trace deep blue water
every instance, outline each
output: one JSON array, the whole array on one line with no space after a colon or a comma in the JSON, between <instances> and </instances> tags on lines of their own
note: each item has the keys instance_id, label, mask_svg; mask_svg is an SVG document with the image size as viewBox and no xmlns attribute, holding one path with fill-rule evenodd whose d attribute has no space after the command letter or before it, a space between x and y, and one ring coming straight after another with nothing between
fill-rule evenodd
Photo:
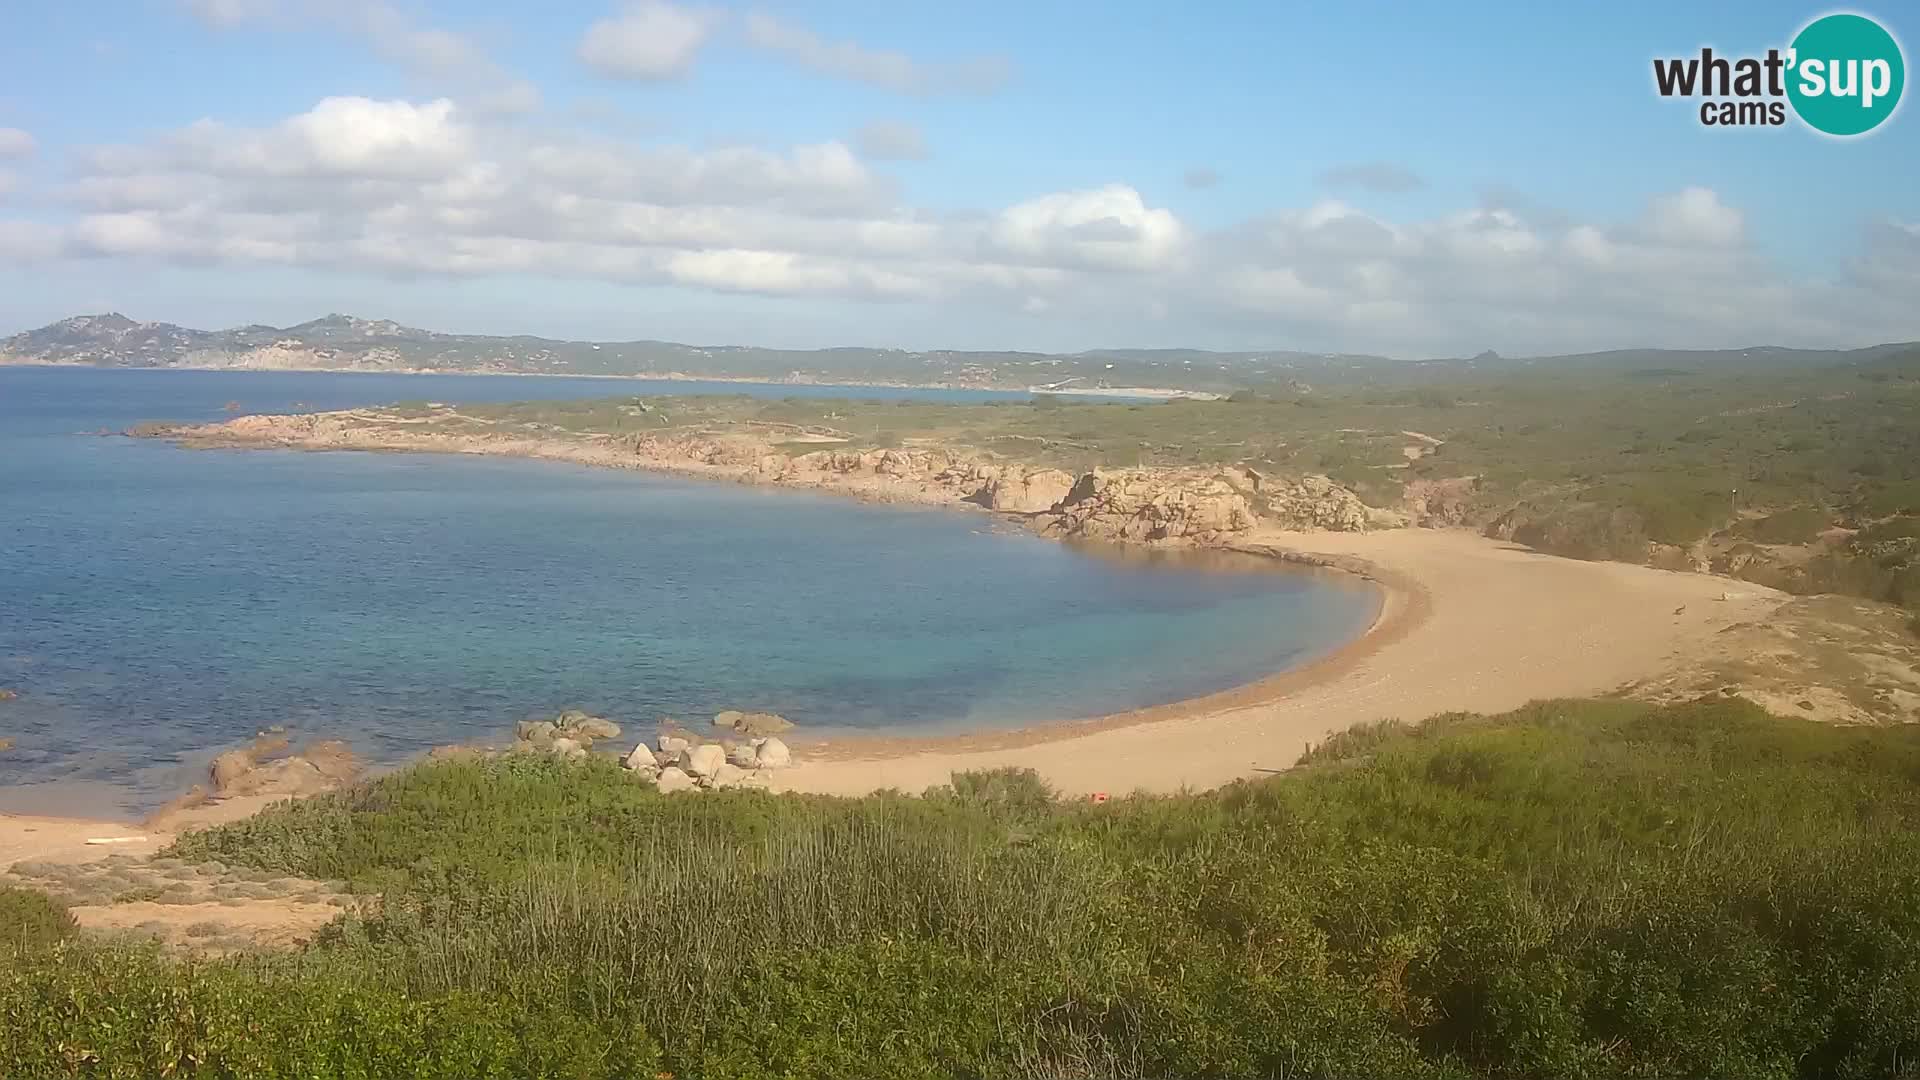
<instances>
[{"instance_id":1,"label":"deep blue water","mask_svg":"<svg viewBox=\"0 0 1920 1080\"><path fill-rule=\"evenodd\" d=\"M182 789L213 752L270 725L347 739L372 760L394 761L443 743L499 736L519 719L576 706L646 727L663 714L696 720L724 708L777 710L812 731L939 732L1019 725L1157 704L1241 683L1313 656L1361 631L1375 610L1372 592L1334 576L1172 560L1146 568L998 527L984 514L875 507L833 497L498 458L184 450L161 442L86 434L149 420L217 419L230 400L253 412L322 409L418 398L458 402L634 393L634 385L587 379L0 368L0 683L21 695L0 705L1 783L16 810L28 783L91 781L120 785L128 808L150 805ZM639 393L729 392L983 399L994 394L650 382Z\"/></svg>"}]
</instances>

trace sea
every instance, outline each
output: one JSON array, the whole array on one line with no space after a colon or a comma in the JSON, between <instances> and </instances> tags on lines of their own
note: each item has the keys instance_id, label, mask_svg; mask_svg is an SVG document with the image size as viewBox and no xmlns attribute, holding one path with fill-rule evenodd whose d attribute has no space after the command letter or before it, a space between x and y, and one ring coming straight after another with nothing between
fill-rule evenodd
<instances>
[{"instance_id":1,"label":"sea","mask_svg":"<svg viewBox=\"0 0 1920 1080\"><path fill-rule=\"evenodd\" d=\"M1231 687L1313 660L1362 632L1378 610L1375 591L1346 577L1229 558L1133 557L1041 539L983 513L870 505L834 496L499 457L193 449L115 434L143 421L205 421L245 412L311 411L421 399L452 403L698 393L971 401L1027 396L974 391L489 376L0 367L0 686L18 695L0 705L0 811L134 813L160 804L202 777L209 757L266 729L345 740L373 764L400 763L439 745L510 738L514 722L578 707L647 733L665 716L699 727L720 709L776 711L799 724L798 738L941 735L1020 727L1157 705Z\"/></svg>"}]
</instances>

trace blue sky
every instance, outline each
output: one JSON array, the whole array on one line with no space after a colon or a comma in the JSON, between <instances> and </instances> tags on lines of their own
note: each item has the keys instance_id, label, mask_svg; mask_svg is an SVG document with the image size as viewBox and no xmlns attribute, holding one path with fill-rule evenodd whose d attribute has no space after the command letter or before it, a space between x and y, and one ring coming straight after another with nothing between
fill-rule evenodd
<instances>
[{"instance_id":1,"label":"blue sky","mask_svg":"<svg viewBox=\"0 0 1920 1080\"><path fill-rule=\"evenodd\" d=\"M1909 108L1867 138L1833 141L1801 127L1708 130L1691 103L1656 97L1651 58L1780 47L1824 7L1790 4L1616 4L1590 10L1526 4L1161 5L787 3L760 7L658 3L453 4L386 0L130 0L15 8L0 53L0 333L97 308L194 325L298 321L333 309L464 331L770 344L1071 349L1116 345L1298 348L1428 355L1493 348L1520 354L1636 345L1853 344L1920 337L1920 140ZM1911 14L1890 5L1858 9L1909 40Z\"/></svg>"}]
</instances>

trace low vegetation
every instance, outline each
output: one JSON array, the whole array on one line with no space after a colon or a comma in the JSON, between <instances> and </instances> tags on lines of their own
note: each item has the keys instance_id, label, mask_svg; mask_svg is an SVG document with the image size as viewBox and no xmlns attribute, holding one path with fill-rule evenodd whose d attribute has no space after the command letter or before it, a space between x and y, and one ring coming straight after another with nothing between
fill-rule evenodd
<instances>
[{"instance_id":1,"label":"low vegetation","mask_svg":"<svg viewBox=\"0 0 1920 1080\"><path fill-rule=\"evenodd\" d=\"M436 762L181 840L169 856L349 882L383 902L340 919L300 952L193 962L81 939L0 961L0 1075L903 1077L1883 1077L1915 1074L1920 1034L1920 730L1828 727L1773 717L1738 699L1718 697L1659 707L1621 701L1548 702L1502 716L1446 715L1416 727L1383 723L1329 739L1291 773L1195 796L1125 798L1098 805L1055 800L1030 772L972 773L919 798L886 793L855 801L738 791L661 797L611 766L528 759Z\"/></svg>"},{"instance_id":2,"label":"low vegetation","mask_svg":"<svg viewBox=\"0 0 1920 1080\"><path fill-rule=\"evenodd\" d=\"M1098 466L1242 464L1282 475L1325 473L1377 507L1401 508L1410 490L1445 490L1439 521L1468 525L1560 555L1712 568L1798 593L1841 592L1920 608L1920 353L1814 370L1651 370L1577 373L1522 370L1498 377L1389 375L1317 388L1296 385L1238 392L1230 400L1116 404L1047 397L973 404L748 397L638 398L464 406L457 415L410 402L400 414L470 428L629 435L747 429L785 450L870 449L919 444L969 448L1075 472Z\"/></svg>"}]
</instances>

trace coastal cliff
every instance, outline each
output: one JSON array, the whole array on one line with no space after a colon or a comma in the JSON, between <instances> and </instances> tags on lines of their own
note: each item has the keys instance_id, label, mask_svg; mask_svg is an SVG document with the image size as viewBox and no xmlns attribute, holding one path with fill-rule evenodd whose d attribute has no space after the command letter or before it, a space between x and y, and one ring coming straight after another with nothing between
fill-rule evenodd
<instances>
[{"instance_id":1,"label":"coastal cliff","mask_svg":"<svg viewBox=\"0 0 1920 1080\"><path fill-rule=\"evenodd\" d=\"M1354 532L1401 522L1393 515L1368 508L1354 493L1323 476L1277 477L1242 467L1164 467L1096 468L1077 474L966 449L935 446L854 449L815 435L751 430L712 430L622 435L500 424L438 406L419 416L399 410L365 409L313 414L245 416L209 425L148 425L131 434L171 439L187 446L456 453L528 457L827 491L882 502L943 506L969 505L1024 518L1043 536L1111 541L1222 545L1258 526Z\"/></svg>"}]
</instances>

